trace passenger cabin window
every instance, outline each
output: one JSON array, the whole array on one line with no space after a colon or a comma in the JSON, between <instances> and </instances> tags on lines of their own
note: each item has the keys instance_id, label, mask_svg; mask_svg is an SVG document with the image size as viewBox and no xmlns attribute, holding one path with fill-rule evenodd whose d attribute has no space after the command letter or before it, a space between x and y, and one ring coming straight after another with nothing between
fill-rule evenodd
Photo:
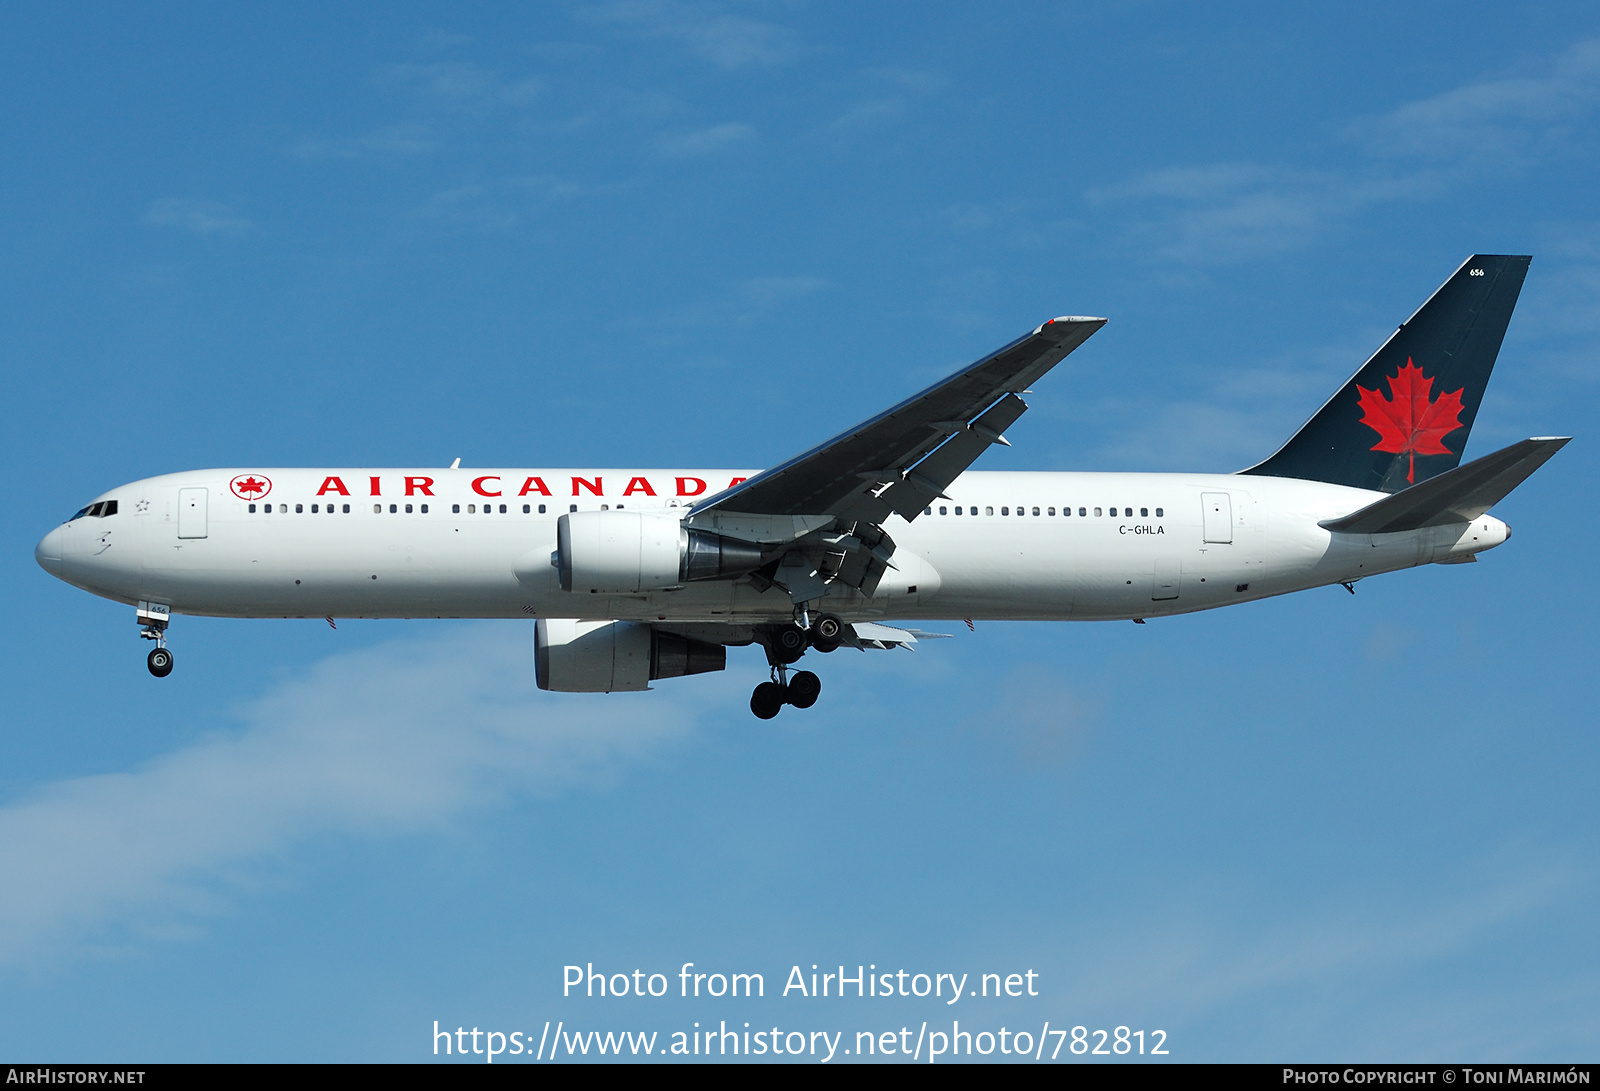
<instances>
[{"instance_id":1,"label":"passenger cabin window","mask_svg":"<svg viewBox=\"0 0 1600 1091\"><path fill-rule=\"evenodd\" d=\"M540 504L537 509L539 513L543 514L546 513L546 505Z\"/></svg>"},{"instance_id":2,"label":"passenger cabin window","mask_svg":"<svg viewBox=\"0 0 1600 1091\"><path fill-rule=\"evenodd\" d=\"M1078 517L1086 517L1086 508L1081 506L1078 509Z\"/></svg>"},{"instance_id":3,"label":"passenger cabin window","mask_svg":"<svg viewBox=\"0 0 1600 1091\"><path fill-rule=\"evenodd\" d=\"M248 506L248 513L257 513L257 505L254 503L250 503Z\"/></svg>"},{"instance_id":4,"label":"passenger cabin window","mask_svg":"<svg viewBox=\"0 0 1600 1091\"><path fill-rule=\"evenodd\" d=\"M507 505L503 504L500 504L498 510L502 514L507 512Z\"/></svg>"},{"instance_id":5,"label":"passenger cabin window","mask_svg":"<svg viewBox=\"0 0 1600 1091\"><path fill-rule=\"evenodd\" d=\"M288 504L279 504L278 509L280 514L287 514L288 510Z\"/></svg>"},{"instance_id":6,"label":"passenger cabin window","mask_svg":"<svg viewBox=\"0 0 1600 1091\"><path fill-rule=\"evenodd\" d=\"M405 513L413 513L413 505L410 503L406 503L404 507Z\"/></svg>"},{"instance_id":7,"label":"passenger cabin window","mask_svg":"<svg viewBox=\"0 0 1600 1091\"><path fill-rule=\"evenodd\" d=\"M1048 515L1051 516L1056 516L1056 509L1052 506L1047 509Z\"/></svg>"},{"instance_id":8,"label":"passenger cabin window","mask_svg":"<svg viewBox=\"0 0 1600 1091\"><path fill-rule=\"evenodd\" d=\"M992 506L986 506L985 511L987 515L991 516L994 514L994 510Z\"/></svg>"},{"instance_id":9,"label":"passenger cabin window","mask_svg":"<svg viewBox=\"0 0 1600 1091\"><path fill-rule=\"evenodd\" d=\"M954 514L958 516L963 515L962 507L958 505L954 509Z\"/></svg>"},{"instance_id":10,"label":"passenger cabin window","mask_svg":"<svg viewBox=\"0 0 1600 1091\"><path fill-rule=\"evenodd\" d=\"M1140 507L1140 517L1148 517L1149 513L1148 508L1144 507Z\"/></svg>"},{"instance_id":11,"label":"passenger cabin window","mask_svg":"<svg viewBox=\"0 0 1600 1091\"><path fill-rule=\"evenodd\" d=\"M575 512L578 510L578 506L575 504L569 504L569 512Z\"/></svg>"},{"instance_id":12,"label":"passenger cabin window","mask_svg":"<svg viewBox=\"0 0 1600 1091\"><path fill-rule=\"evenodd\" d=\"M1094 515L1099 518L1102 514L1102 510L1099 506L1094 509Z\"/></svg>"},{"instance_id":13,"label":"passenger cabin window","mask_svg":"<svg viewBox=\"0 0 1600 1091\"><path fill-rule=\"evenodd\" d=\"M1001 516L1009 516L1009 511L1008 507L1002 506L1001 511Z\"/></svg>"},{"instance_id":14,"label":"passenger cabin window","mask_svg":"<svg viewBox=\"0 0 1600 1091\"><path fill-rule=\"evenodd\" d=\"M938 509L941 516L948 514L948 510L946 506L942 506Z\"/></svg>"},{"instance_id":15,"label":"passenger cabin window","mask_svg":"<svg viewBox=\"0 0 1600 1091\"><path fill-rule=\"evenodd\" d=\"M1159 518L1164 516L1163 508L1157 507L1155 510L1156 516Z\"/></svg>"},{"instance_id":16,"label":"passenger cabin window","mask_svg":"<svg viewBox=\"0 0 1600 1091\"><path fill-rule=\"evenodd\" d=\"M373 504L373 510L376 515L382 512L382 504Z\"/></svg>"}]
</instances>

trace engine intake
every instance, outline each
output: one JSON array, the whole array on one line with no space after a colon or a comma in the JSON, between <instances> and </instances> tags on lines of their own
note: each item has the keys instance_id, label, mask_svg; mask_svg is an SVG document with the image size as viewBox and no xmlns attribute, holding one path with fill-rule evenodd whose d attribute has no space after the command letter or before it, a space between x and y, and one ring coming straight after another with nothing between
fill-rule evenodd
<instances>
[{"instance_id":1,"label":"engine intake","mask_svg":"<svg viewBox=\"0 0 1600 1091\"><path fill-rule=\"evenodd\" d=\"M535 622L534 651L537 685L544 690L563 692L606 692L647 690L652 680L725 670L726 647L655 630L650 624L621 621L586 622L569 619L542 619Z\"/></svg>"},{"instance_id":2,"label":"engine intake","mask_svg":"<svg viewBox=\"0 0 1600 1091\"><path fill-rule=\"evenodd\" d=\"M599 593L629 593L673 587L684 582L733 577L761 567L760 546L703 531L686 529L676 516L624 511L594 511L562 514L557 525L557 548L550 558L563 590Z\"/></svg>"}]
</instances>

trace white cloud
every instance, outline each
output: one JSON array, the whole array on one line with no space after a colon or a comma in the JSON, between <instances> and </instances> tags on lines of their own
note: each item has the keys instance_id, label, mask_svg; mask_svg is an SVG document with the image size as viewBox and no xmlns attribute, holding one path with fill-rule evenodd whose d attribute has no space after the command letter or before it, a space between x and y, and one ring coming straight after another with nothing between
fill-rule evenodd
<instances>
[{"instance_id":1,"label":"white cloud","mask_svg":"<svg viewBox=\"0 0 1600 1091\"><path fill-rule=\"evenodd\" d=\"M1476 82L1404 104L1383 115L1359 120L1348 126L1345 135L1367 153L1368 161L1330 170L1305 170L1279 164L1248 162L1202 164L1151 171L1116 185L1089 190L1084 197L1093 205L1128 208L1128 231L1134 244L1163 259L1195 265L1235 264L1304 247L1370 207L1438 195L1461 182L1491 174L1517 171L1543 159L1591 153L1594 117L1600 106L1600 39L1578 44L1559 56L1545 73Z\"/></svg>"},{"instance_id":2,"label":"white cloud","mask_svg":"<svg viewBox=\"0 0 1600 1091\"><path fill-rule=\"evenodd\" d=\"M757 134L753 127L745 123L729 122L677 136L663 137L660 142L663 151L668 155L685 158L709 154L731 145L754 139Z\"/></svg>"},{"instance_id":3,"label":"white cloud","mask_svg":"<svg viewBox=\"0 0 1600 1091\"><path fill-rule=\"evenodd\" d=\"M167 198L153 201L141 219L147 225L180 229L207 236L218 235L236 236L244 233L252 226L251 222L225 205L215 202L173 198Z\"/></svg>"},{"instance_id":4,"label":"white cloud","mask_svg":"<svg viewBox=\"0 0 1600 1091\"><path fill-rule=\"evenodd\" d=\"M418 218L480 231L508 231L522 226L553 202L573 197L584 191L573 183L549 176L534 175L500 178L481 183L469 183L438 192L413 214Z\"/></svg>"},{"instance_id":5,"label":"white cloud","mask_svg":"<svg viewBox=\"0 0 1600 1091\"><path fill-rule=\"evenodd\" d=\"M1276 1007L1297 1025L1267 1030L1275 1050L1334 1049L1352 1030L1305 1018L1326 996L1343 1009L1356 1002L1364 1009L1360 1018L1381 1026L1383 1040L1375 1045L1365 1025L1357 1032L1379 1058L1413 1057L1422 1051L1480 1055L1484 1048L1461 1029L1489 1022L1481 1014L1405 1011L1404 1002L1391 1000L1397 982L1416 981L1423 970L1466 958L1475 960L1506 930L1516 931L1553 912L1562 912L1592 884L1587 872L1559 860L1533 861L1508 852L1503 858L1480 861L1474 880L1455 882L1430 895L1370 892L1262 922L1258 905L1239 904L1220 890L1194 889L1172 893L1167 905L1183 907L1176 918L1165 907L1143 917L1131 916L1093 929L1095 947L1060 976L1071 982L1062 998L1073 1010L1114 1012L1155 1011L1174 1022L1216 1019L1230 1004ZM1238 1040L1212 1047L1221 1055L1248 1056L1260 1043ZM1538 991L1549 993L1583 980L1577 968L1570 982L1537 981ZM1521 1039L1509 1052L1520 1053L1531 1044ZM1289 1005L1284 997L1312 995ZM1453 998L1459 1008L1471 999ZM1451 990L1441 984L1441 1000Z\"/></svg>"},{"instance_id":6,"label":"white cloud","mask_svg":"<svg viewBox=\"0 0 1600 1091\"><path fill-rule=\"evenodd\" d=\"M1600 104L1600 40L1588 40L1567 50L1544 72L1534 75L1482 80L1403 105L1384 115L1359 121L1350 127L1350 135L1374 155L1404 155L1463 161L1484 170L1507 166L1506 157L1536 157L1558 151L1584 126Z\"/></svg>"},{"instance_id":7,"label":"white cloud","mask_svg":"<svg viewBox=\"0 0 1600 1091\"><path fill-rule=\"evenodd\" d=\"M631 27L647 35L677 40L693 55L728 70L778 64L790 59L798 51L798 38L790 29L726 11L722 5L706 3L684 3L671 0L617 0L583 9L582 15L591 20Z\"/></svg>"},{"instance_id":8,"label":"white cloud","mask_svg":"<svg viewBox=\"0 0 1600 1091\"><path fill-rule=\"evenodd\" d=\"M678 306L663 306L630 313L620 320L626 324L669 339L683 330L712 328L717 329L745 326L762 321L783 308L795 305L832 287L832 282L820 277L805 275L782 276L769 275L749 278L728 285L715 296L707 295L700 302Z\"/></svg>"},{"instance_id":9,"label":"white cloud","mask_svg":"<svg viewBox=\"0 0 1600 1091\"><path fill-rule=\"evenodd\" d=\"M1138 209L1132 230L1141 245L1171 260L1203 264L1230 264L1292 249L1309 241L1332 219L1353 209L1353 195L1340 178L1252 163L1230 163L1152 171L1116 186L1090 190L1085 196L1092 203L1102 205L1128 204Z\"/></svg>"},{"instance_id":10,"label":"white cloud","mask_svg":"<svg viewBox=\"0 0 1600 1091\"><path fill-rule=\"evenodd\" d=\"M689 731L689 715L668 693L566 696L536 692L526 626L452 626L449 634L331 658L245 706L240 727L220 728L201 741L128 772L59 781L0 807L0 859L6 860L6 879L0 886L0 963L36 963L184 929L222 904L265 862L312 835L386 836L432 829L519 794L548 792L607 780Z\"/></svg>"},{"instance_id":11,"label":"white cloud","mask_svg":"<svg viewBox=\"0 0 1600 1091\"><path fill-rule=\"evenodd\" d=\"M358 137L338 138L308 137L297 143L291 153L305 159L337 158L342 159L358 158L371 155L410 156L428 154L438 149L440 144L427 127L414 124L400 124L386 127Z\"/></svg>"},{"instance_id":12,"label":"white cloud","mask_svg":"<svg viewBox=\"0 0 1600 1091\"><path fill-rule=\"evenodd\" d=\"M423 63L405 63L388 66L376 74L378 85L415 94L443 105L470 107L496 106L519 107L528 105L540 95L541 85L537 78L508 79L494 71L470 62L440 61Z\"/></svg>"},{"instance_id":13,"label":"white cloud","mask_svg":"<svg viewBox=\"0 0 1600 1091\"><path fill-rule=\"evenodd\" d=\"M771 309L817 294L831 286L829 281L824 278L812 276L762 276L746 279L737 286L738 295L752 307L763 313Z\"/></svg>"},{"instance_id":14,"label":"white cloud","mask_svg":"<svg viewBox=\"0 0 1600 1091\"><path fill-rule=\"evenodd\" d=\"M874 127L896 123L906 116L914 101L936 93L944 88L946 81L937 74L914 70L891 68L870 69L866 74L879 84L888 84L890 94L870 94L856 101L831 123L835 130L848 130Z\"/></svg>"}]
</instances>

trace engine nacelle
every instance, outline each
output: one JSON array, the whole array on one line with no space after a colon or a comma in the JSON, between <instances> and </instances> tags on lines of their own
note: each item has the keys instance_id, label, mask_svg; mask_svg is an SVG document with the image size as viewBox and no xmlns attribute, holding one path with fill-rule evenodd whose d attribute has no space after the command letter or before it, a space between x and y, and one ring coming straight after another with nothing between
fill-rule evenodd
<instances>
[{"instance_id":1,"label":"engine nacelle","mask_svg":"<svg viewBox=\"0 0 1600 1091\"><path fill-rule=\"evenodd\" d=\"M593 511L564 514L558 520L556 549L550 563L558 570L562 590L601 593L631 593L669 588L689 581L729 577L752 571L761 565L760 546L684 527L674 515L624 511Z\"/></svg>"},{"instance_id":2,"label":"engine nacelle","mask_svg":"<svg viewBox=\"0 0 1600 1091\"><path fill-rule=\"evenodd\" d=\"M534 653L537 685L540 689L564 692L603 692L647 690L651 680L725 670L726 647L657 631L649 624L621 621L584 622L571 619L539 619L534 628Z\"/></svg>"}]
</instances>

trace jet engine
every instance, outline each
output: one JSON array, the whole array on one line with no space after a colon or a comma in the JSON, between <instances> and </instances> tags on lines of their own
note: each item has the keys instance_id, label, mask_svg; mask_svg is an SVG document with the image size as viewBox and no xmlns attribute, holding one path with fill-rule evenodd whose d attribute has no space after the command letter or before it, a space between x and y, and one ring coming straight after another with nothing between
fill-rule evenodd
<instances>
[{"instance_id":1,"label":"jet engine","mask_svg":"<svg viewBox=\"0 0 1600 1091\"><path fill-rule=\"evenodd\" d=\"M762 565L759 545L683 527L677 516L616 510L569 513L558 519L557 548L550 558L563 590L602 593L630 593L668 588L690 581L730 577L754 570Z\"/></svg>"},{"instance_id":2,"label":"jet engine","mask_svg":"<svg viewBox=\"0 0 1600 1091\"><path fill-rule=\"evenodd\" d=\"M540 619L535 624L534 651L537 685L544 690L564 692L603 692L647 690L651 680L724 670L726 666L726 647L655 630L650 624L621 621L586 622L569 619Z\"/></svg>"}]
</instances>

